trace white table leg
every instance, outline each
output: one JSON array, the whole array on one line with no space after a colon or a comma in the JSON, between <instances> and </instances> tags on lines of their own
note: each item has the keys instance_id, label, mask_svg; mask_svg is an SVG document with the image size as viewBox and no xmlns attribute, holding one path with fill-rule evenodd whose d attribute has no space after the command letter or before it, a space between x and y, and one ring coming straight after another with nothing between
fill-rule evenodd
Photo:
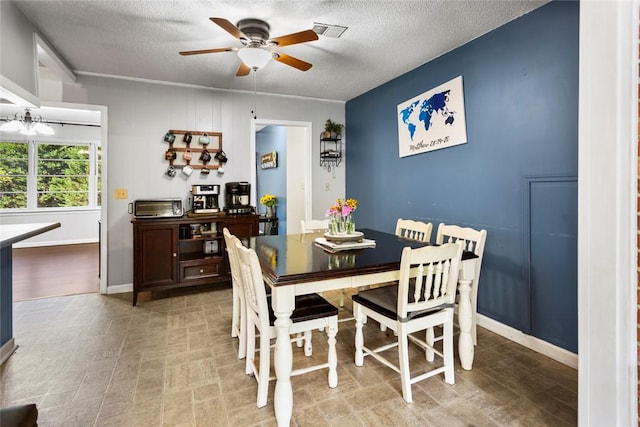
<instances>
[{"instance_id":1,"label":"white table leg","mask_svg":"<svg viewBox=\"0 0 640 427\"><path fill-rule=\"evenodd\" d=\"M472 326L472 314L470 297L471 293L471 280L459 280L458 290L460 294L458 312L458 321L460 329L460 333L458 345L459 358L463 369L468 370L472 369L474 354L474 348L471 330Z\"/></svg>"},{"instance_id":2,"label":"white table leg","mask_svg":"<svg viewBox=\"0 0 640 427\"><path fill-rule=\"evenodd\" d=\"M274 404L277 423L278 427L289 426L292 414L293 402L293 397L291 381L292 361L293 357L290 339L290 328L292 322L290 317L293 311L295 303L294 293L292 287L287 287L277 288L272 288L272 305L276 318L275 322L276 332L276 341L274 353L274 360L276 379L276 383L274 397Z\"/></svg>"}]
</instances>

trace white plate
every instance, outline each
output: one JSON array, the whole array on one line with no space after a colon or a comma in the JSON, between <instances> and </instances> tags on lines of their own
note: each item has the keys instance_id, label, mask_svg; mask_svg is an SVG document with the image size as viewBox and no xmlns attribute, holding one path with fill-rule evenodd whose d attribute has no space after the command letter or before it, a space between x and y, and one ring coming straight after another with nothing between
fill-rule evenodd
<instances>
[{"instance_id":1,"label":"white plate","mask_svg":"<svg viewBox=\"0 0 640 427\"><path fill-rule=\"evenodd\" d=\"M344 242L357 242L363 240L364 234L361 232L356 231L356 232L349 234L335 234L324 233L325 240L337 243Z\"/></svg>"}]
</instances>

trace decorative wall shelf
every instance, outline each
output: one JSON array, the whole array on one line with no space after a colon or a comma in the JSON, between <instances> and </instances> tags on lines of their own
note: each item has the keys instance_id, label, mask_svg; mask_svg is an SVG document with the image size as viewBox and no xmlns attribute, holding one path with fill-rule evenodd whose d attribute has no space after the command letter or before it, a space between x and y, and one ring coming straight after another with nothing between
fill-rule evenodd
<instances>
[{"instance_id":1,"label":"decorative wall shelf","mask_svg":"<svg viewBox=\"0 0 640 427\"><path fill-rule=\"evenodd\" d=\"M178 130L172 129L167 132L177 135L173 142L169 142L167 152L171 152L175 153L175 159L168 159L169 165L179 169L189 165L195 170L201 170L205 169L212 170L216 170L220 168L220 162L215 158L215 154L222 151L222 132L194 130ZM200 156L205 148L211 157L208 161L201 160ZM206 135L209 139L209 143L205 144L199 143L200 137ZM188 133L192 135L191 143L184 142L184 135ZM188 160L184 158L184 152L191 151L192 157ZM214 161L218 164L209 164Z\"/></svg>"},{"instance_id":2,"label":"decorative wall shelf","mask_svg":"<svg viewBox=\"0 0 640 427\"><path fill-rule=\"evenodd\" d=\"M320 166L330 171L332 167L337 167L341 162L343 149L342 146L342 140L340 136L333 138L325 138L322 132L320 136Z\"/></svg>"}]
</instances>

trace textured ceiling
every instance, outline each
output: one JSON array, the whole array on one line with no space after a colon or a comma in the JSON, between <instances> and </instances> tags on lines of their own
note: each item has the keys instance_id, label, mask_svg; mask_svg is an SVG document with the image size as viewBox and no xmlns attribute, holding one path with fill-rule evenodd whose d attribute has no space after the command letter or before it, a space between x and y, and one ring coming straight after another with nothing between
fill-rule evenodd
<instances>
[{"instance_id":1,"label":"textured ceiling","mask_svg":"<svg viewBox=\"0 0 640 427\"><path fill-rule=\"evenodd\" d=\"M271 38L312 28L314 22L347 26L348 30L339 39L320 36L318 41L282 47L280 51L313 64L309 71L303 72L275 61L257 72L256 91L346 101L423 64L542 5L548 1L460 1L382 1L310 0L284 1L262 0L185 1L129 0L22 0L15 3L74 72L112 75L229 89L253 91L253 77L235 77L240 62L235 51L182 57L178 51L242 46L240 42L207 18L222 17L234 23L243 18L260 18L271 24Z\"/></svg>"}]
</instances>

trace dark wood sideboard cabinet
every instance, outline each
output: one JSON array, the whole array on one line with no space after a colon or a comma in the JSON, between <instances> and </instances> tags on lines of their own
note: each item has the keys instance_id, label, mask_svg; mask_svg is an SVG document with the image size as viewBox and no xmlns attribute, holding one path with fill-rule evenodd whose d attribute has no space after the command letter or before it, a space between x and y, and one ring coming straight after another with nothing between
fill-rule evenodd
<instances>
[{"instance_id":1,"label":"dark wood sideboard cabinet","mask_svg":"<svg viewBox=\"0 0 640 427\"><path fill-rule=\"evenodd\" d=\"M231 276L222 230L226 226L231 233L239 237L250 237L259 235L259 215L215 216L206 216L190 217L186 216L179 218L136 218L132 219L133 229L134 274L133 293L133 306L137 304L138 293L144 291L162 290L181 287L230 282Z\"/></svg>"}]
</instances>

